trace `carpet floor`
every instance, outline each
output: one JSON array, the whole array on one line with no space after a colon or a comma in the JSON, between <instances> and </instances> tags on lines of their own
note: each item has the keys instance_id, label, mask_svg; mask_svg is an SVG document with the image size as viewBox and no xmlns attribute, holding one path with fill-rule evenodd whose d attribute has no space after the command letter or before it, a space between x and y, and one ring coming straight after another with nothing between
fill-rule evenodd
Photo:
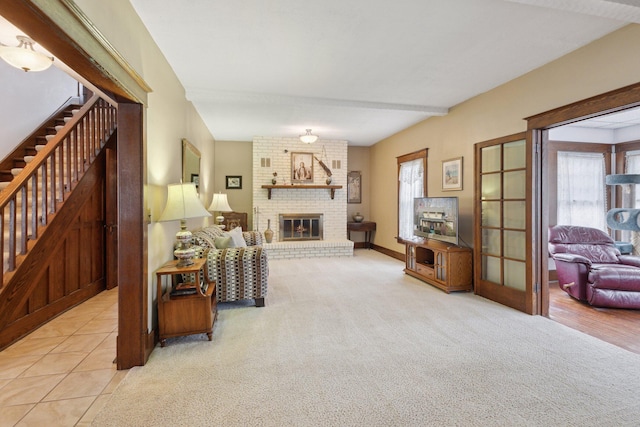
<instances>
[{"instance_id":1,"label":"carpet floor","mask_svg":"<svg viewBox=\"0 0 640 427\"><path fill-rule=\"evenodd\" d=\"M146 366L132 369L94 421L95 426L584 426L640 426L640 356L538 316L530 316L469 293L448 294L403 273L403 263L374 251L357 250L351 258L319 258L271 261L268 295L265 308L257 308L246 302L221 304L211 343L203 334L169 340L164 348L156 347Z\"/></svg>"}]
</instances>

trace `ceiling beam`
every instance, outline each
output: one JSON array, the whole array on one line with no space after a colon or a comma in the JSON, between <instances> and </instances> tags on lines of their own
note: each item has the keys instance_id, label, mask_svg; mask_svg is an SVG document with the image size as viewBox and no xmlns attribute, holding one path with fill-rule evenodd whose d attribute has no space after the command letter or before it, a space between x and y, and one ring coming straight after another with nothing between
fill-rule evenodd
<instances>
[{"instance_id":1,"label":"ceiling beam","mask_svg":"<svg viewBox=\"0 0 640 427\"><path fill-rule=\"evenodd\" d=\"M363 101L310 97L242 92L209 90L203 89L188 89L187 87L186 92L187 98L191 101L198 101L231 104L271 104L300 106L304 105L309 106L321 106L363 109L369 109L395 111L405 111L425 113L434 116L445 116L448 112L448 108L422 105Z\"/></svg>"},{"instance_id":2,"label":"ceiling beam","mask_svg":"<svg viewBox=\"0 0 640 427\"><path fill-rule=\"evenodd\" d=\"M557 0L505 0L515 3L541 7L571 12L579 13L631 23L640 23L640 6L637 0L566 0L559 1Z\"/></svg>"}]
</instances>

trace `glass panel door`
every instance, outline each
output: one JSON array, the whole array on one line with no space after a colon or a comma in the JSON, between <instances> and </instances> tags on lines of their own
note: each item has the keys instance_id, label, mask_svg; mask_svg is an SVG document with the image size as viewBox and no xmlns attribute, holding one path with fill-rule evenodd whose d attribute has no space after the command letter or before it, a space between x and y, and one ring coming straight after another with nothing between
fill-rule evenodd
<instances>
[{"instance_id":1,"label":"glass panel door","mask_svg":"<svg viewBox=\"0 0 640 427\"><path fill-rule=\"evenodd\" d=\"M528 303L527 293L531 291L531 280L527 273L529 260L527 254L531 252L531 234L527 231L531 222L531 192L527 190L533 185L529 181L531 162L528 157L528 146L524 133L513 136L476 144L475 150L476 178L476 193L475 240L474 244L475 258L475 290L477 294L525 312L531 310Z\"/></svg>"}]
</instances>

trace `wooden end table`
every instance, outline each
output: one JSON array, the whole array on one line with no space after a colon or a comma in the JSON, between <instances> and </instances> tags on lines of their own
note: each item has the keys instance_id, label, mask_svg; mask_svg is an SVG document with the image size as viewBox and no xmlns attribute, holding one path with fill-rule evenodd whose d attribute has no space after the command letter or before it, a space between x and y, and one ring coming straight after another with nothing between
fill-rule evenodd
<instances>
[{"instance_id":1,"label":"wooden end table","mask_svg":"<svg viewBox=\"0 0 640 427\"><path fill-rule=\"evenodd\" d=\"M166 338L202 333L206 333L210 342L212 338L213 326L217 316L217 303L215 295L215 283L206 281L207 276L203 271L206 267L206 258L197 258L192 265L185 267L177 267L178 260L169 261L156 271L157 279L157 296L159 337L161 348L165 346ZM184 274L194 274L196 280L192 283L179 283L178 278Z\"/></svg>"},{"instance_id":2,"label":"wooden end table","mask_svg":"<svg viewBox=\"0 0 640 427\"><path fill-rule=\"evenodd\" d=\"M371 247L371 232L376 230L376 222L370 221L364 221L360 222L347 222L348 239L351 240L351 231L364 232L365 234L365 245L369 250Z\"/></svg>"}]
</instances>

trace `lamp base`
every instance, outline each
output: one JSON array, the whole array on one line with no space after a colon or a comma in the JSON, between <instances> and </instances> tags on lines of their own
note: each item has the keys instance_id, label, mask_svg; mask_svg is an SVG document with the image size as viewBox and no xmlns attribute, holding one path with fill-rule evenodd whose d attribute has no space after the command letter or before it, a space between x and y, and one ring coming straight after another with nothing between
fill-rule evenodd
<instances>
[{"instance_id":1,"label":"lamp base","mask_svg":"<svg viewBox=\"0 0 640 427\"><path fill-rule=\"evenodd\" d=\"M174 255L178 262L176 266L181 268L193 265L194 263L193 259L195 258L195 251L193 247L184 248L180 247L174 250Z\"/></svg>"},{"instance_id":2,"label":"lamp base","mask_svg":"<svg viewBox=\"0 0 640 427\"><path fill-rule=\"evenodd\" d=\"M186 267L194 264L195 250L191 245L192 233L186 229L186 221L181 219L181 229L176 234L176 239L177 243L174 252L174 257L178 260L177 267Z\"/></svg>"}]
</instances>

